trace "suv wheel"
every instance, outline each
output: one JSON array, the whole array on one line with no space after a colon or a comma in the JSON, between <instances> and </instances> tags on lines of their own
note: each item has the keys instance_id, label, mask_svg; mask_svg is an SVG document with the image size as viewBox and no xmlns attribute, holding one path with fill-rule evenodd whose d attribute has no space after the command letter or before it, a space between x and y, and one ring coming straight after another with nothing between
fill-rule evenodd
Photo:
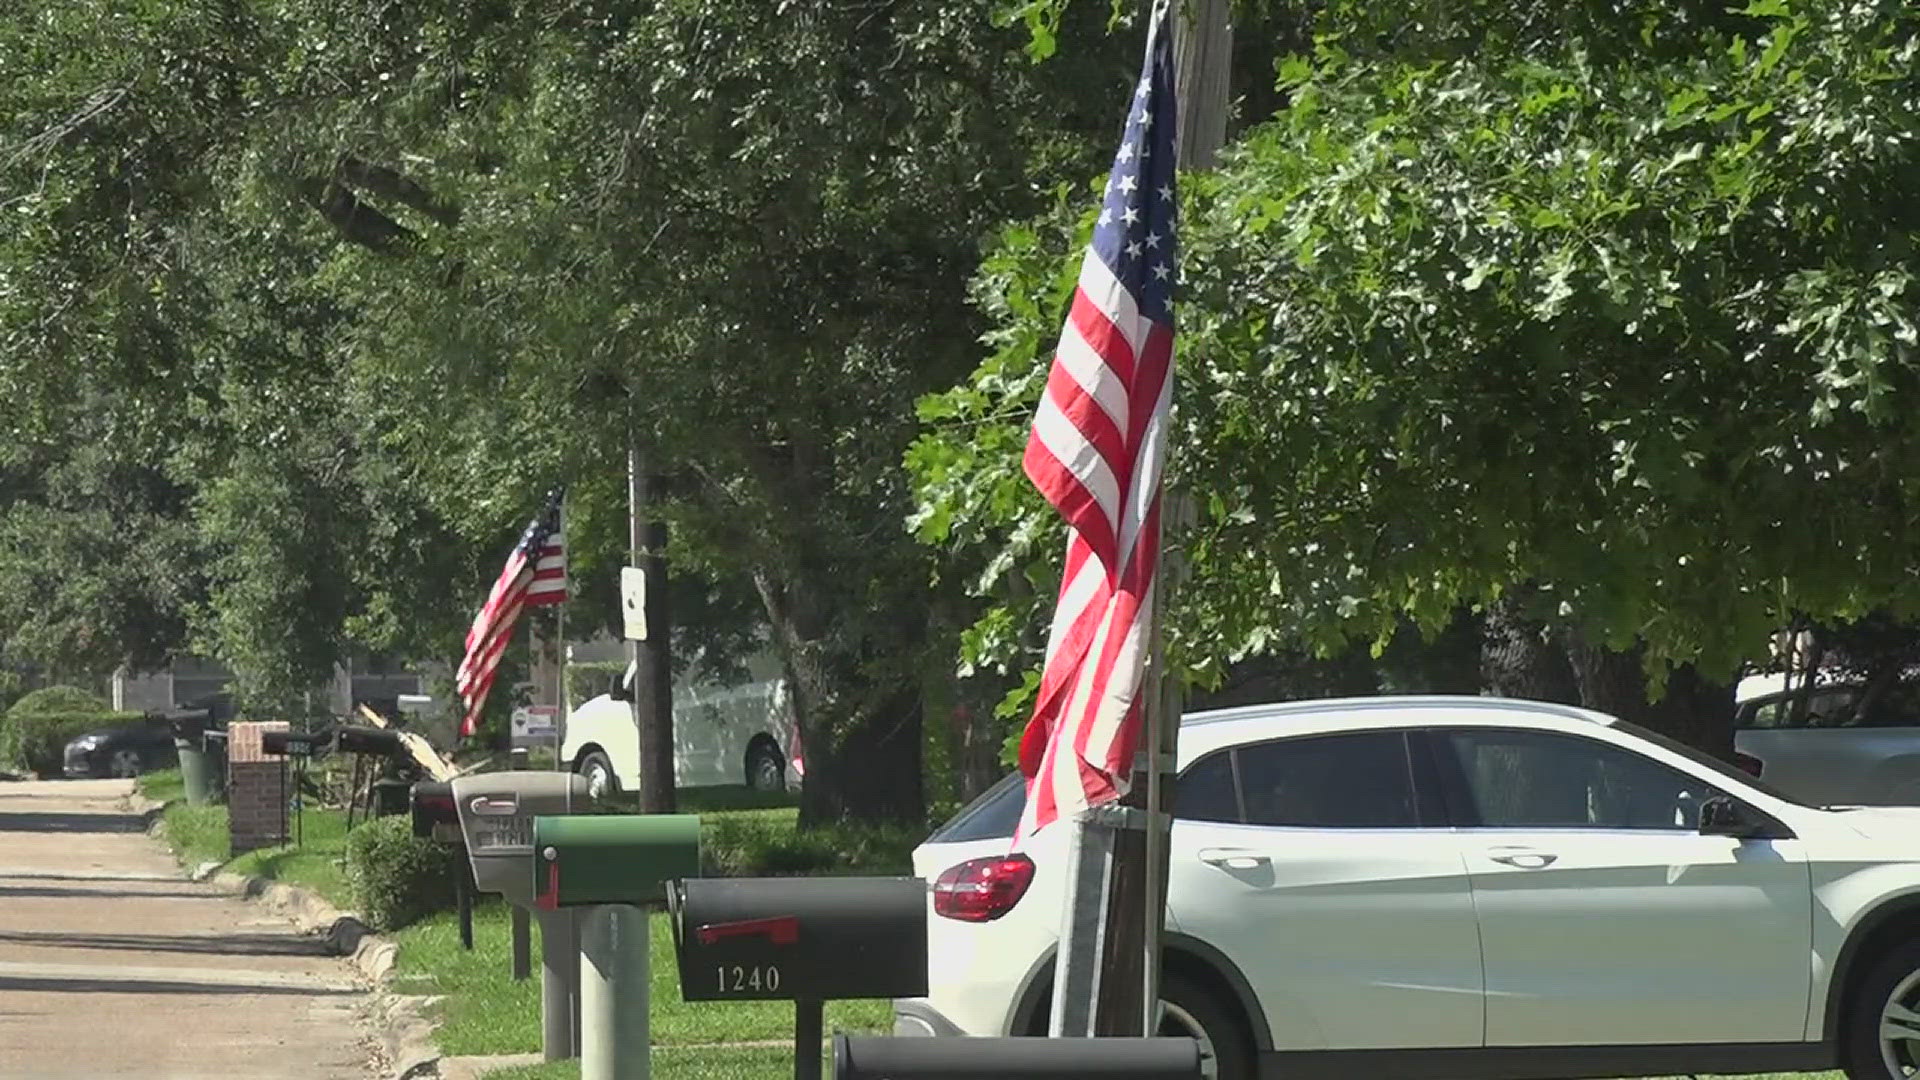
<instances>
[{"instance_id":1,"label":"suv wheel","mask_svg":"<svg viewBox=\"0 0 1920 1080\"><path fill-rule=\"evenodd\" d=\"M1255 1075L1251 1042L1234 1009L1198 986L1176 975L1166 974L1161 978L1162 1017L1157 1034L1163 1036L1188 1036L1199 1041L1202 1060L1202 1075L1210 1080L1251 1080Z\"/></svg>"},{"instance_id":2,"label":"suv wheel","mask_svg":"<svg viewBox=\"0 0 1920 1080\"><path fill-rule=\"evenodd\" d=\"M109 774L116 778L133 778L139 776L142 770L142 756L139 750L132 749L120 749L112 752L109 761Z\"/></svg>"},{"instance_id":3,"label":"suv wheel","mask_svg":"<svg viewBox=\"0 0 1920 1080\"><path fill-rule=\"evenodd\" d=\"M1911 941L1891 951L1862 977L1845 1021L1842 1047L1847 1076L1853 1080L1906 1080L1920 1073L1920 941Z\"/></svg>"},{"instance_id":4,"label":"suv wheel","mask_svg":"<svg viewBox=\"0 0 1920 1080\"><path fill-rule=\"evenodd\" d=\"M578 770L586 778L590 797L596 801L617 798L621 793L619 781L607 755L600 751L594 751L584 756Z\"/></svg>"},{"instance_id":5,"label":"suv wheel","mask_svg":"<svg viewBox=\"0 0 1920 1080\"><path fill-rule=\"evenodd\" d=\"M745 770L747 783L751 789L764 792L785 791L785 766L777 749L766 742L755 742L748 751Z\"/></svg>"}]
</instances>

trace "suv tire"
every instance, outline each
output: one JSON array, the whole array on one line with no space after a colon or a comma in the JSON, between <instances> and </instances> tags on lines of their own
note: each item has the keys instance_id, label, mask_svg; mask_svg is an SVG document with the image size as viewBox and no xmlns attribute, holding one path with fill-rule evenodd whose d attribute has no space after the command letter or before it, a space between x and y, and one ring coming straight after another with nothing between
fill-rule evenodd
<instances>
[{"instance_id":1,"label":"suv tire","mask_svg":"<svg viewBox=\"0 0 1920 1080\"><path fill-rule=\"evenodd\" d=\"M1910 1074L1902 1068L1920 1066L1920 940L1912 940L1894 948L1860 978L1842 1028L1841 1048L1846 1074L1851 1080L1907 1080ZM1882 1029L1890 1026L1906 1036L1886 1039Z\"/></svg>"},{"instance_id":2,"label":"suv tire","mask_svg":"<svg viewBox=\"0 0 1920 1080\"><path fill-rule=\"evenodd\" d=\"M1218 996L1179 976L1169 973L1161 978L1161 996L1166 1008L1158 1035L1171 1036L1193 1035L1201 1039L1203 1050L1212 1060L1203 1062L1206 1076L1220 1080L1253 1080L1256 1074L1252 1041L1234 1006L1220 1000Z\"/></svg>"},{"instance_id":3,"label":"suv tire","mask_svg":"<svg viewBox=\"0 0 1920 1080\"><path fill-rule=\"evenodd\" d=\"M595 798L601 800L617 799L621 794L620 782L609 758L604 752L596 750L584 756L579 763L578 772L588 780L590 788L598 782L601 786L601 791L593 793Z\"/></svg>"},{"instance_id":4,"label":"suv tire","mask_svg":"<svg viewBox=\"0 0 1920 1080\"><path fill-rule=\"evenodd\" d=\"M765 792L779 792L786 791L785 764L777 748L768 741L756 740L750 747L746 756L745 775L747 786L754 791Z\"/></svg>"}]
</instances>

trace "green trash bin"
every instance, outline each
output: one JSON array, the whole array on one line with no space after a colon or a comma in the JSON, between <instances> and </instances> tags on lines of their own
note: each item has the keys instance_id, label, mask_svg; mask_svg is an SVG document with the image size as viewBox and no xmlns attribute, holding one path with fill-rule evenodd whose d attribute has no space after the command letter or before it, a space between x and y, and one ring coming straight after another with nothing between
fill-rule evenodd
<instances>
[{"instance_id":1,"label":"green trash bin","mask_svg":"<svg viewBox=\"0 0 1920 1080\"><path fill-rule=\"evenodd\" d=\"M197 806L209 804L213 789L214 773L206 749L206 732L209 722L207 716L176 716L169 719L188 804Z\"/></svg>"},{"instance_id":2,"label":"green trash bin","mask_svg":"<svg viewBox=\"0 0 1920 1080\"><path fill-rule=\"evenodd\" d=\"M203 741L209 803L217 805L226 803L227 771L227 734L224 728L209 727Z\"/></svg>"}]
</instances>

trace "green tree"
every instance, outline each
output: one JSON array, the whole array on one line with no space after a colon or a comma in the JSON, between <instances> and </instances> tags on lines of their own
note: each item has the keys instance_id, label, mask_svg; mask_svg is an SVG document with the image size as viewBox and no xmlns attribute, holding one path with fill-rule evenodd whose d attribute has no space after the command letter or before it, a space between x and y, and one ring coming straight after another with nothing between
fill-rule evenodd
<instances>
[{"instance_id":1,"label":"green tree","mask_svg":"<svg viewBox=\"0 0 1920 1080\"><path fill-rule=\"evenodd\" d=\"M1913 202L1916 16L1903 4L1764 3L1724 20L1629 6L1606 18L1529 22L1546 8L1457 7L1464 25L1390 35L1336 7L1313 55L1282 66L1290 107L1247 133L1215 176L1190 178L1185 209L1183 339L1173 467L1202 510L1186 540L1196 569L1173 614L1172 647L1197 678L1283 642L1336 654L1353 638L1384 645L1404 619L1437 631L1463 602L1484 605L1531 581L1540 616L1566 628L1582 698L1716 747L1728 740L1726 679L1794 610L1841 619L1883 604L1904 618L1920 598L1909 562L1917 427L1896 403L1916 379ZM977 284L997 350L966 385L922 403L928 430L912 451L923 538L992 553L986 585L1012 604L975 628L973 654L1017 668L1031 664L1057 529L1014 467L1086 226L1084 198L1006 233ZM1666 710L1645 703L1642 672L1681 687Z\"/></svg>"},{"instance_id":2,"label":"green tree","mask_svg":"<svg viewBox=\"0 0 1920 1080\"><path fill-rule=\"evenodd\" d=\"M321 98L264 137L236 189L247 212L271 219L297 208L336 240L320 276L355 319L338 336L355 406L414 467L433 510L471 542L494 542L526 512L511 494L574 480L575 535L610 579L624 543L624 464L629 429L643 435L667 501L673 566L731 612L745 584L790 671L805 731L809 767L803 818L915 817L922 811L919 759L924 662L948 651L929 636L931 556L898 528L910 500L898 457L913 434L912 400L959 377L973 364L980 321L964 299L981 237L998 221L1036 206L1036 185L1083 172L1128 78L1124 57L1095 45L1068 62L1034 68L1021 54L1021 35L996 29L966 4L753 6L683 0L655 5L543 6L517 12L428 6L374 14L317 4L296 7L291 37L303 43L280 78L288 92Z\"/></svg>"}]
</instances>

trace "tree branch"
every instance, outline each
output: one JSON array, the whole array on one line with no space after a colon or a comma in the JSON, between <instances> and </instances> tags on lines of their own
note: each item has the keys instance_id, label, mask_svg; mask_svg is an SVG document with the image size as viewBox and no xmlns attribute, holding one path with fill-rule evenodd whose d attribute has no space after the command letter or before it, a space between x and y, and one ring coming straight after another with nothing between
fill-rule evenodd
<instances>
[{"instance_id":1,"label":"tree branch","mask_svg":"<svg viewBox=\"0 0 1920 1080\"><path fill-rule=\"evenodd\" d=\"M458 209L440 200L423 186L389 167L370 163L351 157L343 157L339 164L340 176L347 182L372 194L394 200L410 207L444 226L451 227L458 223L460 215Z\"/></svg>"},{"instance_id":2,"label":"tree branch","mask_svg":"<svg viewBox=\"0 0 1920 1080\"><path fill-rule=\"evenodd\" d=\"M392 251L397 243L411 243L417 235L376 209L360 201L352 191L340 184L318 178L307 178L299 183L299 194L344 238L363 247L385 254Z\"/></svg>"}]
</instances>

